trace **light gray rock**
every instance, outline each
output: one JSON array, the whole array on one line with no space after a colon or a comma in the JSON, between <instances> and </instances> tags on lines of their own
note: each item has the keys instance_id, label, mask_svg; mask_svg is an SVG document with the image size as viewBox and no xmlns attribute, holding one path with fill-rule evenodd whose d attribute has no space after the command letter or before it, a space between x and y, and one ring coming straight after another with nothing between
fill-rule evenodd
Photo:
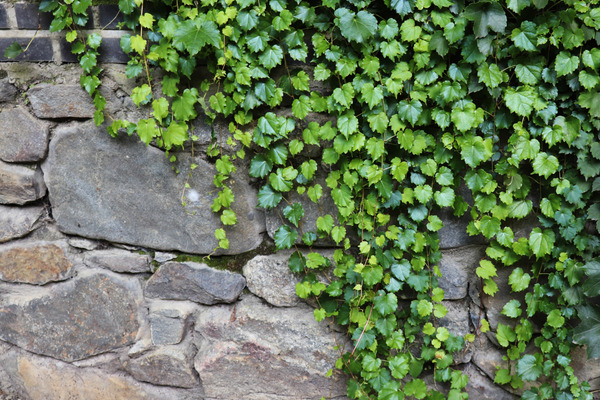
<instances>
[{"instance_id":1,"label":"light gray rock","mask_svg":"<svg viewBox=\"0 0 600 400\"><path fill-rule=\"evenodd\" d=\"M76 279L48 288L11 294L3 297L0 304L0 340L6 341L31 352L67 361L79 360L134 343L139 326L138 309L141 297L141 289L137 280L133 279L126 280L109 273L99 273L87 270Z\"/></svg>"},{"instance_id":2,"label":"light gray rock","mask_svg":"<svg viewBox=\"0 0 600 400\"><path fill-rule=\"evenodd\" d=\"M186 326L190 320L190 316L196 309L195 305L179 301L176 302L172 301L153 301L150 306L150 312L148 318L150 323L152 343L157 346L178 344L183 340Z\"/></svg>"},{"instance_id":3,"label":"light gray rock","mask_svg":"<svg viewBox=\"0 0 600 400\"><path fill-rule=\"evenodd\" d=\"M485 244L486 240L482 235L470 236L467 232L467 227L471 219L468 211L460 217L454 216L452 208L446 207L437 212L437 214L443 222L443 226L438 232L441 249L446 249L475 244ZM456 194L462 197L468 204L472 205L473 201L470 189L465 185L461 185Z\"/></svg>"},{"instance_id":4,"label":"light gray rock","mask_svg":"<svg viewBox=\"0 0 600 400\"><path fill-rule=\"evenodd\" d=\"M43 214L43 206L15 207L0 205L0 243L6 242L10 240L24 236L33 230Z\"/></svg>"},{"instance_id":5,"label":"light gray rock","mask_svg":"<svg viewBox=\"0 0 600 400\"><path fill-rule=\"evenodd\" d=\"M150 259L149 255L132 253L126 250L112 249L110 250L100 250L89 252L85 254L84 263L89 266L106 268L121 273L140 273L149 272L151 269Z\"/></svg>"},{"instance_id":6,"label":"light gray rock","mask_svg":"<svg viewBox=\"0 0 600 400\"><path fill-rule=\"evenodd\" d=\"M73 265L67 256L65 250L67 246L64 242L37 242L18 242L0 245L0 280L16 283L43 284L54 281L59 281L67 279L71 277L73 273Z\"/></svg>"},{"instance_id":7,"label":"light gray rock","mask_svg":"<svg viewBox=\"0 0 600 400\"><path fill-rule=\"evenodd\" d=\"M295 287L297 283L301 281L301 277L292 273L288 265L288 261L290 256L290 252L280 252L276 254L264 256L257 256L250 260L243 268L243 273L246 278L248 289L254 294L262 298L274 306L283 307L288 307L297 305L302 300L295 294Z\"/></svg>"},{"instance_id":8,"label":"light gray rock","mask_svg":"<svg viewBox=\"0 0 600 400\"><path fill-rule=\"evenodd\" d=\"M160 267L147 282L145 293L147 297L169 300L187 300L203 304L230 303L236 301L246 284L245 278L241 275L230 272L213 269L204 264L192 262L181 263L169 262Z\"/></svg>"},{"instance_id":9,"label":"light gray rock","mask_svg":"<svg viewBox=\"0 0 600 400\"><path fill-rule=\"evenodd\" d=\"M175 254L163 252L160 252L156 251L154 257L154 261L158 262L159 263L164 263L171 260L175 259L177 257Z\"/></svg>"},{"instance_id":10,"label":"light gray rock","mask_svg":"<svg viewBox=\"0 0 600 400\"><path fill-rule=\"evenodd\" d=\"M506 351L495 346L488 338L486 334L477 334L475 340L472 345L473 349L472 363L479 368L482 372L486 374L489 379L494 379L497 368L508 368L509 366L508 361L503 360L503 357L506 356Z\"/></svg>"},{"instance_id":11,"label":"light gray rock","mask_svg":"<svg viewBox=\"0 0 600 400\"><path fill-rule=\"evenodd\" d=\"M578 347L571 351L571 357L572 361L570 365L574 370L574 374L582 381L587 381L591 387L591 391L597 391L600 387L600 359L587 359L587 351L585 347Z\"/></svg>"},{"instance_id":12,"label":"light gray rock","mask_svg":"<svg viewBox=\"0 0 600 400\"><path fill-rule=\"evenodd\" d=\"M0 204L11 204L22 205L34 201L43 197L46 192L46 188L41 171L38 169L34 169L24 166L5 163L0 160Z\"/></svg>"},{"instance_id":13,"label":"light gray rock","mask_svg":"<svg viewBox=\"0 0 600 400\"><path fill-rule=\"evenodd\" d=\"M193 367L193 362L195 351L189 346L181 345L183 346L166 346L160 347L135 359L128 359L124 364L124 368L137 380L163 386L170 386L186 388L198 387L200 383Z\"/></svg>"},{"instance_id":14,"label":"light gray rock","mask_svg":"<svg viewBox=\"0 0 600 400\"><path fill-rule=\"evenodd\" d=\"M518 398L510 393L504 390L499 386L494 384L492 380L486 376L470 363L469 365L462 371L469 376L469 381L464 391L469 394L469 399L484 400L515 400Z\"/></svg>"},{"instance_id":15,"label":"light gray rock","mask_svg":"<svg viewBox=\"0 0 600 400\"><path fill-rule=\"evenodd\" d=\"M138 382L124 373L108 371L97 368L78 368L63 362L46 358L38 357L13 349L5 355L0 355L0 377L4 374L7 378L2 384L4 389L10 390L14 400L70 400L74 399L97 400L116 400L120 399L135 400L200 400L204 399L201 389L197 388L193 392L166 387L160 387Z\"/></svg>"},{"instance_id":16,"label":"light gray rock","mask_svg":"<svg viewBox=\"0 0 600 400\"><path fill-rule=\"evenodd\" d=\"M90 238L101 239L161 250L174 250L197 254L210 254L218 245L213 232L222 227L219 216L211 212L210 208L216 191L213 185L214 167L201 159L193 160L199 167L195 169L189 183L199 195L184 208L181 204L181 195L187 178L185 174L176 175L172 168L189 168L192 160L182 153L177 164L171 164L159 149L147 147L136 138L128 137L113 139L102 129L88 123L58 129L50 145L49 156L42 166L53 207L53 215L63 232ZM233 208L237 215L238 223L226 231L231 247L218 254L237 254L254 249L261 243L264 230L264 214L256 208L256 191L238 177L234 177L230 182L236 198Z\"/></svg>"},{"instance_id":17,"label":"light gray rock","mask_svg":"<svg viewBox=\"0 0 600 400\"><path fill-rule=\"evenodd\" d=\"M0 125L2 128L0 131L0 159L7 162L34 162L38 161L44 157L46 153L49 129L47 124L40 121L33 117L25 108L19 106L14 108L3 109L0 113Z\"/></svg>"},{"instance_id":18,"label":"light gray rock","mask_svg":"<svg viewBox=\"0 0 600 400\"><path fill-rule=\"evenodd\" d=\"M59 118L92 118L95 110L92 100L88 94L78 85L59 84L55 85L51 84L39 84L29 90L27 94L34 113L36 117L52 119Z\"/></svg>"},{"instance_id":19,"label":"light gray rock","mask_svg":"<svg viewBox=\"0 0 600 400\"><path fill-rule=\"evenodd\" d=\"M98 248L99 247L99 243L98 242L85 239L77 238L72 238L68 240L69 245L75 248L87 250L94 250Z\"/></svg>"},{"instance_id":20,"label":"light gray rock","mask_svg":"<svg viewBox=\"0 0 600 400\"><path fill-rule=\"evenodd\" d=\"M479 261L485 256L485 246L467 246L454 249L442 250L442 258L439 264L439 268L442 275L439 279L439 287L443 289L445 293L444 299L449 300L457 300L467 297L469 284L474 280L479 279L474 272L479 265Z\"/></svg>"},{"instance_id":21,"label":"light gray rock","mask_svg":"<svg viewBox=\"0 0 600 400\"><path fill-rule=\"evenodd\" d=\"M272 308L253 296L246 296L238 304L207 307L202 307L196 324L197 342L199 349L195 362L195 367L199 374L205 390L206 399L248 399L255 400L296 399L345 398L346 390L346 378L334 374L333 378L327 378L326 374L340 355L334 348L337 343L343 347L347 340L342 335L330 331L328 324L315 322L312 308L306 305L290 308Z\"/></svg>"}]
</instances>

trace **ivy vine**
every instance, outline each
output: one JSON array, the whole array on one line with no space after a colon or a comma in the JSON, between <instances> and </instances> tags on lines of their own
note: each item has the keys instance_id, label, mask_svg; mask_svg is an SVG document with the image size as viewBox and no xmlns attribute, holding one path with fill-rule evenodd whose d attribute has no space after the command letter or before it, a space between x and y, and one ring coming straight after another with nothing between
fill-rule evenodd
<instances>
[{"instance_id":1,"label":"ivy vine","mask_svg":"<svg viewBox=\"0 0 600 400\"><path fill-rule=\"evenodd\" d=\"M439 212L450 208L456 216L469 215L468 234L485 236L488 246L476 272L486 295L496 294L498 269L511 268L508 283L514 292L525 295L507 302L501 314L514 320L514 325L498 324L494 337L506 351L506 365L499 365L494 382L523 388L522 399L592 399L587 382L579 382L570 365L572 348L586 344L589 357L600 357L600 310L592 299L600 295L600 10L598 1L506 0L457 1L441 0L153 0L119 0L127 33L120 44L130 56L126 75L140 83L131 93L132 102L148 111L147 117L136 121L104 119L105 100L98 91L102 69L96 64L101 34L82 34L91 0L42 0L40 10L54 13L51 31L65 31L84 72L80 82L95 100L97 124L107 123L110 135L135 134L146 144L153 142L169 152L195 137L189 123L200 115L229 127L208 151L216 166L215 186L220 190L211 207L225 226L236 224L233 192L227 186L239 160L249 156L249 175L262 180L257 203L266 210L280 207L284 224L274 233L277 249L295 248L288 266L304 277L295 290L301 298L317 298L316 320L330 318L347 329L354 347L340 357L335 367L349 374L348 397L362 399L466 399L467 376L455 368L454 355L476 336L457 337L436 322L446 314L443 290L438 287L440 252L438 232L444 226ZM317 217L315 232L303 229L303 203L291 200L293 191L316 203L329 194L338 212ZM332 282L324 283L321 274L332 266L318 251L303 251L324 239L336 244ZM534 219L536 228L520 238L513 228L515 220ZM448 394L426 384L423 376L432 373L435 381L448 383ZM214 232L224 248L229 245L225 228ZM222 140L238 146L235 152L223 151ZM478 334L490 330L483 319ZM160 79L153 80L155 68L163 72ZM460 194L469 191L472 202Z\"/></svg>"}]
</instances>

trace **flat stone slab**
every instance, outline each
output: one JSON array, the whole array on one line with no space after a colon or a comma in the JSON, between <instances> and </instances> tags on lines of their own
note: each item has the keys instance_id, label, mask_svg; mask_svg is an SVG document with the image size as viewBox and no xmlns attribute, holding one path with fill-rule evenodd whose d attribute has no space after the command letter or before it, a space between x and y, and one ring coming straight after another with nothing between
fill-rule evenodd
<instances>
[{"instance_id":1,"label":"flat stone slab","mask_svg":"<svg viewBox=\"0 0 600 400\"><path fill-rule=\"evenodd\" d=\"M145 293L147 297L169 300L187 300L203 304L230 303L237 300L246 284L246 280L242 275L214 269L203 264L192 262L181 263L175 262L168 262L160 267L147 282Z\"/></svg>"},{"instance_id":2,"label":"flat stone slab","mask_svg":"<svg viewBox=\"0 0 600 400\"><path fill-rule=\"evenodd\" d=\"M119 399L136 400L197 400L202 398L201 393L194 394L184 391L166 387L154 386L139 382L124 373L116 373L96 368L79 368L63 362L46 358L39 357L13 350L4 356L0 356L0 376L8 376L8 381L1 382L11 389L9 399L54 400L82 399L89 400L115 400Z\"/></svg>"},{"instance_id":3,"label":"flat stone slab","mask_svg":"<svg viewBox=\"0 0 600 400\"><path fill-rule=\"evenodd\" d=\"M89 94L84 91L80 85L75 85L61 84L57 85L49 84L39 84L29 90L27 94L34 113L36 117L41 118L53 119L58 118L92 118L95 112L95 108Z\"/></svg>"},{"instance_id":4,"label":"flat stone slab","mask_svg":"<svg viewBox=\"0 0 600 400\"><path fill-rule=\"evenodd\" d=\"M25 108L18 106L0 111L0 145L0 159L7 162L34 162L38 161L44 157L46 152L48 139L49 129L48 125L34 118Z\"/></svg>"},{"instance_id":5,"label":"flat stone slab","mask_svg":"<svg viewBox=\"0 0 600 400\"><path fill-rule=\"evenodd\" d=\"M85 254L84 263L92 267L100 267L109 269L116 272L125 273L142 273L151 271L150 259L149 255L132 253L126 250L114 249L109 250L100 250L89 252Z\"/></svg>"},{"instance_id":6,"label":"flat stone slab","mask_svg":"<svg viewBox=\"0 0 600 400\"><path fill-rule=\"evenodd\" d=\"M43 197L46 193L46 188L41 171L38 169L34 169L24 166L5 163L0 160L0 204L11 204L22 205L34 201Z\"/></svg>"},{"instance_id":7,"label":"flat stone slab","mask_svg":"<svg viewBox=\"0 0 600 400\"><path fill-rule=\"evenodd\" d=\"M193 388L199 386L200 383L193 367L193 361L194 353L190 347L181 345L183 346L164 346L143 355L137 358L127 360L124 364L125 369L137 380L163 386L170 386L186 388Z\"/></svg>"},{"instance_id":8,"label":"flat stone slab","mask_svg":"<svg viewBox=\"0 0 600 400\"><path fill-rule=\"evenodd\" d=\"M0 243L6 242L13 239L21 237L26 235L34 229L37 223L43 214L43 207L39 206L18 207L14 206L6 206L0 205Z\"/></svg>"},{"instance_id":9,"label":"flat stone slab","mask_svg":"<svg viewBox=\"0 0 600 400\"><path fill-rule=\"evenodd\" d=\"M72 277L73 265L67 257L65 253L66 243L56 242L33 242L29 243L25 243L9 244L0 246L0 280L16 283L43 284L54 281L61 281Z\"/></svg>"},{"instance_id":10,"label":"flat stone slab","mask_svg":"<svg viewBox=\"0 0 600 400\"><path fill-rule=\"evenodd\" d=\"M42 167L53 207L53 215L61 231L75 235L162 250L175 250L187 253L210 254L218 245L213 232L222 227L219 216L211 212L212 201L217 192L212 183L215 170L212 165L200 159L193 160L200 167L195 169L189 183L196 193L185 209L181 203L181 197L187 178L187 173L176 174L172 169L188 170L192 160L184 155L178 155L178 163L171 164L160 149L146 146L136 138L128 137L113 139L103 129L88 123L58 129L51 143L48 157ZM256 192L249 184L235 177L230 183L236 199L232 209L237 213L238 224L226 229L231 248L218 254L239 254L256 248L262 241L262 234L265 230L264 213L255 208L257 203Z\"/></svg>"},{"instance_id":11,"label":"flat stone slab","mask_svg":"<svg viewBox=\"0 0 600 400\"><path fill-rule=\"evenodd\" d=\"M0 339L13 344L28 351L66 361L74 361L83 359L134 343L139 326L138 319L138 302L142 292L136 279L125 280L103 273L88 271L78 278L55 286L51 289L4 296L0 308Z\"/></svg>"},{"instance_id":12,"label":"flat stone slab","mask_svg":"<svg viewBox=\"0 0 600 400\"><path fill-rule=\"evenodd\" d=\"M475 273L476 268L479 267L479 261L485 257L485 246L467 246L454 249L442 250L442 258L438 265L442 275L439 279L439 287L445 291L444 299L449 300L458 300L466 297L468 293L469 284L479 279Z\"/></svg>"},{"instance_id":13,"label":"flat stone slab","mask_svg":"<svg viewBox=\"0 0 600 400\"><path fill-rule=\"evenodd\" d=\"M319 323L314 319L312 307L303 304L292 308L273 308L254 296L247 296L234 305L202 307L196 325L198 353L195 360L195 367L200 376L205 392L205 397L214 400L247 399L254 400L281 400L286 399L317 400L324 396L328 398L346 398L346 378L335 374L329 378L325 375L341 354L333 347L346 343L342 335L330 331L328 324Z\"/></svg>"}]
</instances>

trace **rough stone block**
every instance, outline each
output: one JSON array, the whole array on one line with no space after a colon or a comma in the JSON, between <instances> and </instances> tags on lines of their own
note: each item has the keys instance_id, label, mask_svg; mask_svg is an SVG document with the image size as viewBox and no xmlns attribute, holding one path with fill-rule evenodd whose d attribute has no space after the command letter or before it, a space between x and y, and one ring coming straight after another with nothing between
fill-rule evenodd
<instances>
[{"instance_id":1,"label":"rough stone block","mask_svg":"<svg viewBox=\"0 0 600 400\"><path fill-rule=\"evenodd\" d=\"M187 174L175 174L171 168L188 169L192 159L183 154L179 155L177 163L171 164L160 149L146 146L134 137L111 138L102 127L98 128L91 123L59 128L50 144L49 154L42 167L53 207L53 214L61 231L85 237L112 241L161 250L178 250L186 253L209 254L217 247L218 243L214 236L214 230L222 227L219 216L211 212L210 208L216 191L213 185L214 166L198 158L193 161L200 166L194 172L189 182L199 196L185 208L181 204L181 192L186 182ZM237 215L238 223L226 231L231 247L218 254L237 254L252 250L260 245L265 227L263 213L257 209L256 191L240 177L235 176L231 186L236 198L233 208Z\"/></svg>"},{"instance_id":2,"label":"rough stone block","mask_svg":"<svg viewBox=\"0 0 600 400\"><path fill-rule=\"evenodd\" d=\"M137 380L163 386L170 386L186 388L198 387L200 383L193 367L193 360L195 353L190 346L181 345L183 346L175 346L161 347L153 351L144 354L138 358L126 360L124 364L125 369Z\"/></svg>"},{"instance_id":3,"label":"rough stone block","mask_svg":"<svg viewBox=\"0 0 600 400\"><path fill-rule=\"evenodd\" d=\"M63 85L39 84L29 90L27 94L32 106L34 114L39 118L46 118L50 119L61 118L92 118L95 111L93 103L88 93L83 90L80 85Z\"/></svg>"},{"instance_id":4,"label":"rough stone block","mask_svg":"<svg viewBox=\"0 0 600 400\"><path fill-rule=\"evenodd\" d=\"M5 78L0 80L0 102L10 102L14 100L18 92L17 88L13 85L11 84L7 78Z\"/></svg>"},{"instance_id":5,"label":"rough stone block","mask_svg":"<svg viewBox=\"0 0 600 400\"><path fill-rule=\"evenodd\" d=\"M100 250L87 253L86 252L84 261L86 265L105 268L122 273L139 273L150 272L151 268L149 255L132 253L126 250L114 249L111 250Z\"/></svg>"},{"instance_id":6,"label":"rough stone block","mask_svg":"<svg viewBox=\"0 0 600 400\"><path fill-rule=\"evenodd\" d=\"M39 11L39 5L35 3L16 3L14 6L18 29L25 29L34 30L41 29L46 30L50 27L53 17L51 13L43 13Z\"/></svg>"},{"instance_id":7,"label":"rough stone block","mask_svg":"<svg viewBox=\"0 0 600 400\"><path fill-rule=\"evenodd\" d=\"M457 300L467 297L469 284L474 280L478 279L475 273L476 268L479 266L479 262L485 255L485 246L467 246L459 248L446 250L442 250L442 258L438 265L442 276L439 280L439 287L443 289L445 293L444 299L449 300Z\"/></svg>"},{"instance_id":8,"label":"rough stone block","mask_svg":"<svg viewBox=\"0 0 600 400\"><path fill-rule=\"evenodd\" d=\"M43 207L39 206L21 207L13 207L0 205L0 243L6 242L13 239L25 236L35 228L37 223L43 214Z\"/></svg>"},{"instance_id":9,"label":"rough stone block","mask_svg":"<svg viewBox=\"0 0 600 400\"><path fill-rule=\"evenodd\" d=\"M13 344L30 352L66 361L80 360L134 343L139 326L138 317L138 308L141 302L141 289L136 279L127 280L105 273L86 271L76 279L47 288L41 288L34 292L28 291L5 296L0 307L0 339Z\"/></svg>"},{"instance_id":10,"label":"rough stone block","mask_svg":"<svg viewBox=\"0 0 600 400\"><path fill-rule=\"evenodd\" d=\"M47 37L36 37L31 43L27 51L20 54L16 57L11 59L4 57L4 53L0 51L0 61L4 62L9 61L19 62L20 61L31 61L35 62L42 61L53 61L54 56L51 39ZM6 37L4 38L0 38L0 48L4 49L15 42L19 43L24 48L27 46L31 39L32 38L14 37Z\"/></svg>"},{"instance_id":11,"label":"rough stone block","mask_svg":"<svg viewBox=\"0 0 600 400\"><path fill-rule=\"evenodd\" d=\"M46 152L47 146L49 129L47 124L43 123L32 116L25 108L18 106L19 107L4 109L0 111L0 125L2 128L0 131L0 159L7 162L33 162L38 161L44 157Z\"/></svg>"},{"instance_id":12,"label":"rough stone block","mask_svg":"<svg viewBox=\"0 0 600 400\"><path fill-rule=\"evenodd\" d=\"M245 278L241 275L226 271L222 271L211 268L203 264L192 262L183 263L169 262L160 267L147 282L145 293L147 297L171 300L187 300L203 304L229 303L234 302L238 298L246 284Z\"/></svg>"},{"instance_id":13,"label":"rough stone block","mask_svg":"<svg viewBox=\"0 0 600 400\"><path fill-rule=\"evenodd\" d=\"M276 254L265 256L257 256L250 260L243 268L243 273L246 278L248 289L254 294L262 298L274 306L283 307L287 307L294 306L300 303L301 299L295 294L295 287L302 277L293 274L289 268L288 263L290 252L280 252Z\"/></svg>"},{"instance_id":14,"label":"rough stone block","mask_svg":"<svg viewBox=\"0 0 600 400\"><path fill-rule=\"evenodd\" d=\"M494 384L493 380L488 377L471 364L468 364L463 370L464 373L469 376L469 381L464 391L469 394L469 399L484 400L516 400L518 397L506 391L499 386Z\"/></svg>"},{"instance_id":15,"label":"rough stone block","mask_svg":"<svg viewBox=\"0 0 600 400\"><path fill-rule=\"evenodd\" d=\"M17 283L44 284L54 281L61 281L70 278L73 272L73 265L70 261L65 253L66 243L58 242L22 242L12 244L0 245L0 280Z\"/></svg>"},{"instance_id":16,"label":"rough stone block","mask_svg":"<svg viewBox=\"0 0 600 400\"><path fill-rule=\"evenodd\" d=\"M151 329L151 339L153 344L157 346L164 345L173 345L178 344L184 339L185 329L191 317L192 313L196 311L196 305L192 303L188 303L179 301L152 301L150 304L150 312L148 317Z\"/></svg>"},{"instance_id":17,"label":"rough stone block","mask_svg":"<svg viewBox=\"0 0 600 400\"><path fill-rule=\"evenodd\" d=\"M36 357L13 349L4 356L0 356L0 377L3 373L10 378L1 383L12 387L11 394L6 400L68 400L72 399L99 400L115 400L119 399L136 400L198 400L203 398L201 390L197 390L195 394L171 388L154 386L138 382L123 373L116 373L96 368L78 368L69 364L47 358Z\"/></svg>"},{"instance_id":18,"label":"rough stone block","mask_svg":"<svg viewBox=\"0 0 600 400\"><path fill-rule=\"evenodd\" d=\"M40 170L18 165L9 164L0 161L0 204L16 204L21 205L42 198L46 193L46 187L44 183L42 174Z\"/></svg>"},{"instance_id":19,"label":"rough stone block","mask_svg":"<svg viewBox=\"0 0 600 400\"><path fill-rule=\"evenodd\" d=\"M339 344L343 347L346 342L342 334L329 331L328 325L315 321L312 308L306 305L290 308L272 308L254 296L246 296L238 304L207 307L202 307L196 326L198 353L195 360L195 367L198 372L204 388L206 398L217 400L236 399L261 400L265 399L274 400L295 399L299 400L318 399L324 396L331 398L346 398L346 378L335 373L331 378L326 377L327 371L332 368L340 354L334 347Z\"/></svg>"}]
</instances>

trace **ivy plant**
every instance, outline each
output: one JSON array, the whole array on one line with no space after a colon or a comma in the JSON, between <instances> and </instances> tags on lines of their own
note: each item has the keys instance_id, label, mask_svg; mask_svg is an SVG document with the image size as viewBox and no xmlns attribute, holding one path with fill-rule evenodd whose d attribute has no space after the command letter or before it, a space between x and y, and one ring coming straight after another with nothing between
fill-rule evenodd
<instances>
[{"instance_id":1,"label":"ivy plant","mask_svg":"<svg viewBox=\"0 0 600 400\"><path fill-rule=\"evenodd\" d=\"M454 2L447 0L199 0L119 0L127 33L120 44L129 57L127 76L140 82L130 95L134 103L149 113L137 122L104 118L104 99L98 91L102 69L96 64L101 34L82 35L90 0L43 0L39 9L55 14L51 31L65 31L84 72L80 82L95 100L97 124L106 123L111 135L130 134L172 152L194 137L189 122L201 115L228 128L208 151L217 169L213 184L220 190L212 205L225 227L214 232L223 248L228 246L226 226L235 224L234 194L228 185L240 159L249 158L249 175L261 181L257 204L267 210L278 208L284 222L273 235L277 249L294 248L288 265L304 277L295 289L299 297L317 299L316 320L331 319L346 328L352 344L334 366L349 375L347 396L359 399L466 399L467 376L457 368L455 357L476 335L456 336L439 322L446 314L439 264L442 254L438 235L445 211L469 218L468 235L482 235L488 245L476 271L486 297L498 292L498 269L511 270L507 283L515 294L501 312L514 323L498 325L494 333L483 319L475 333L492 335L506 351L506 363L497 367L495 383L512 387L526 399L591 399L590 386L573 375L571 350L584 344L590 357L600 357L600 312L594 300L600 293L600 8L597 1L493 0ZM315 231L307 231L302 223L305 202L320 202L329 195L337 212L318 216ZM313 247L317 243L335 243L334 266ZM534 227L525 233L515 228L521 219ZM320 277L328 269L336 279L326 282ZM153 81L153 69L162 71L161 78ZM232 147L238 151L224 151L224 139ZM432 379L445 385L428 385Z\"/></svg>"}]
</instances>

